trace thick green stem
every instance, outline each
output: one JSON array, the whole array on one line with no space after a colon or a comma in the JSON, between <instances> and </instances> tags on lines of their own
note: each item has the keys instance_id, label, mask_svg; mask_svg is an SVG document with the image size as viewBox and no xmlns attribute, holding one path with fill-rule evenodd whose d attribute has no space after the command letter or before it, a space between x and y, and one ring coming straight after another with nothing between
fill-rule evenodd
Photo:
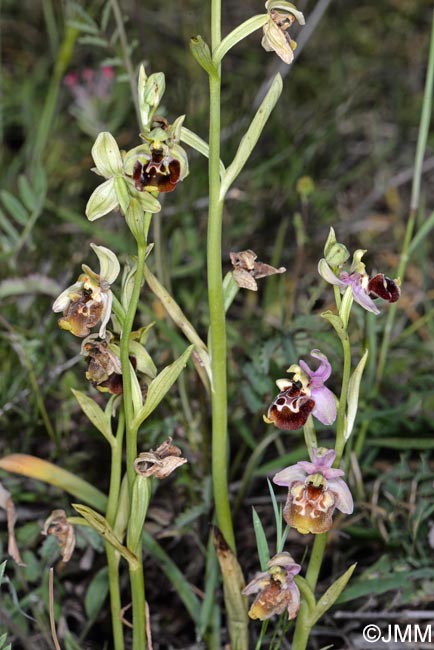
<instances>
[{"instance_id":1,"label":"thick green stem","mask_svg":"<svg viewBox=\"0 0 434 650\"><path fill-rule=\"evenodd\" d=\"M147 647L146 642L146 631L145 622L146 618L145 601L145 592L143 568L141 560L135 568L130 567L130 573L129 571L131 590L133 618L133 650L143 650ZM141 556L141 543L138 550Z\"/></svg>"},{"instance_id":2,"label":"thick green stem","mask_svg":"<svg viewBox=\"0 0 434 650\"><path fill-rule=\"evenodd\" d=\"M219 69L217 73L209 77L210 91L209 168L209 215L207 248L208 270L208 295L210 319L210 346L213 387L212 396L212 467L214 495L218 525L228 545L235 551L235 542L229 500L227 469L228 455L227 414L226 324L225 319L222 266L222 224L223 202L219 197L220 189L220 90L221 82ZM212 45L213 51L220 41L220 1L212 0Z\"/></svg>"},{"instance_id":3,"label":"thick green stem","mask_svg":"<svg viewBox=\"0 0 434 650\"><path fill-rule=\"evenodd\" d=\"M432 100L434 80L434 13L433 16L427 75L425 83L422 111L420 121L416 151L410 208L398 271L398 276L403 280L409 257L409 251L419 205L421 180L423 168L423 162L429 130L432 111ZM388 314L381 347L377 369L377 388L382 380L387 359L397 308L396 302L391 307Z\"/></svg>"},{"instance_id":4,"label":"thick green stem","mask_svg":"<svg viewBox=\"0 0 434 650\"><path fill-rule=\"evenodd\" d=\"M121 619L121 603L119 579L119 554L110 543L106 543L106 552L108 567L108 574L113 637L113 642L114 650L123 650L124 646L123 625ZM125 420L122 406L119 412L119 416L116 437L112 445L111 452L111 469L109 493L106 514L106 518L111 527L114 525L117 510L119 502L119 496L121 480L122 466L122 446L125 427Z\"/></svg>"}]
</instances>

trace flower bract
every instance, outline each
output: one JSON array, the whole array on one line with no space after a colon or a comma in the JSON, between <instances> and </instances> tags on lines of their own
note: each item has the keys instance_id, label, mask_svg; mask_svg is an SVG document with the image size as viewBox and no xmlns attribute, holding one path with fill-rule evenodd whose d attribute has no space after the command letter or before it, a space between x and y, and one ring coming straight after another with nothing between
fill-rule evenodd
<instances>
[{"instance_id":1,"label":"flower bract","mask_svg":"<svg viewBox=\"0 0 434 650\"><path fill-rule=\"evenodd\" d=\"M333 511L337 509L346 514L351 514L353 510L353 499L350 491L343 478L343 470L332 468L336 455L335 451L322 448L318 449L312 448L312 462L301 461L277 473L273 479L274 484L288 488L288 495L283 514L284 518L288 525L296 529L303 534L311 533L318 534L328 531L331 527Z\"/></svg>"}]
</instances>

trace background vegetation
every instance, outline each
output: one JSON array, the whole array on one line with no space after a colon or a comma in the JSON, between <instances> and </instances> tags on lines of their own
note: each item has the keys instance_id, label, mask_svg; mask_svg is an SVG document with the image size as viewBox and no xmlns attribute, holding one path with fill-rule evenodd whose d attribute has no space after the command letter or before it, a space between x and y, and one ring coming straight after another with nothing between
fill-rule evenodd
<instances>
[{"instance_id":1,"label":"background vegetation","mask_svg":"<svg viewBox=\"0 0 434 650\"><path fill-rule=\"evenodd\" d=\"M271 544L274 537L274 517L265 477L305 454L302 433L267 429L261 418L274 393L274 382L288 366L317 346L329 356L336 374L342 360L334 337L319 317L333 297L315 271L330 225L349 249L367 248L366 267L394 277L405 231L432 16L430 0L325 1L297 4L307 17L317 8L327 9L316 27L307 31L295 65L285 67L285 89L249 164L233 188L224 217L224 251L229 271L229 252L253 248L262 260L287 267L287 273L261 282L258 294L240 292L229 314L230 378L231 489L240 559L249 578L258 568L250 506L260 514ZM126 149L138 142L138 128L123 67L121 42L106 2L67 3L2 0L1 6L0 335L0 455L21 451L52 460L105 490L108 482L108 451L103 440L84 418L69 388L88 389L76 340L58 330L51 306L54 297L75 279L83 261L93 261L88 242L112 246L126 255L132 248L130 236L117 213L91 225L84 216L84 206L96 183L89 151L99 130L110 130ZM353 516L346 518L328 549L324 586L354 560L359 564L350 588L317 630L318 646L357 647L360 631L359 610L396 613L408 608L421 612L434 609L433 525L434 311L433 237L428 234L414 246L405 276L384 377L375 390L375 354L370 355L353 446L358 453L347 459L357 506ZM200 596L204 585L204 557L211 512L209 416L207 401L192 363L141 433L141 449L154 448L171 434L191 462L160 485L146 525ZM200 0L168 0L161 4L122 0L121 5L132 59L166 75L167 89L164 101L169 119L186 112L186 126L207 138L207 78L188 52L189 37L208 33L208 5ZM27 568L7 565L0 604L0 625L15 648L50 648L47 608L47 567L55 562L55 547L40 537L41 524L54 507L69 508L70 499L55 488L3 473L2 482L12 494L18 510L18 540ZM207 329L205 258L207 193L204 161L192 152L190 176L164 200L162 216L154 216L151 266L204 337ZM100 543L94 536L79 532L77 551L68 566L57 565L56 596L66 648L110 648L108 609L104 600L104 560ZM263 51L256 33L225 58L223 159L230 161L263 84L280 67L278 58ZM147 586L155 648L194 648L196 633L182 601L156 558L149 555L146 562ZM186 344L153 296L144 290L139 325L155 321L148 348L159 367L181 353ZM354 346L369 341L372 352L381 339L388 307L375 322L358 310L353 324ZM434 139L430 135L424 170L422 203L417 229L427 220L433 208ZM241 3L224 2L224 33L263 8L261 1L245 0ZM287 549L301 562L306 540L291 531ZM114 79L102 77L101 66L113 66ZM6 558L6 532L0 536L0 548Z\"/></svg>"}]
</instances>

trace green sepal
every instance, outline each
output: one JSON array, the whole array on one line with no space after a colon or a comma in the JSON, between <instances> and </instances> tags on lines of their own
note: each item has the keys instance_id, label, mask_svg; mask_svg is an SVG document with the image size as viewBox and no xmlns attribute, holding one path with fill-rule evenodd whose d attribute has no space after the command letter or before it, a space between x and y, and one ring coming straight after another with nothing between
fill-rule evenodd
<instances>
[{"instance_id":1,"label":"green sepal","mask_svg":"<svg viewBox=\"0 0 434 650\"><path fill-rule=\"evenodd\" d=\"M344 244L337 242L334 229L331 227L327 240L324 247L324 256L327 262L330 266L335 268L341 266L349 259L350 255L348 250Z\"/></svg>"},{"instance_id":2,"label":"green sepal","mask_svg":"<svg viewBox=\"0 0 434 650\"><path fill-rule=\"evenodd\" d=\"M110 178L95 189L88 200L85 210L86 217L89 221L93 221L102 217L117 208L119 204L114 184L114 178Z\"/></svg>"},{"instance_id":3,"label":"green sepal","mask_svg":"<svg viewBox=\"0 0 434 650\"><path fill-rule=\"evenodd\" d=\"M114 186L119 205L121 210L122 214L126 214L131 199L130 195L128 191L128 186L124 178L120 176L116 176L114 179Z\"/></svg>"},{"instance_id":4,"label":"green sepal","mask_svg":"<svg viewBox=\"0 0 434 650\"><path fill-rule=\"evenodd\" d=\"M351 375L348 385L347 410L347 418L344 436L346 442L351 435L357 413L358 407L360 385L366 363L369 351L367 348L362 357Z\"/></svg>"},{"instance_id":5,"label":"green sepal","mask_svg":"<svg viewBox=\"0 0 434 650\"><path fill-rule=\"evenodd\" d=\"M122 159L119 148L115 139L109 132L101 132L98 135L92 148L92 157L96 165L97 171L105 178L110 178L113 176L123 173Z\"/></svg>"},{"instance_id":6,"label":"green sepal","mask_svg":"<svg viewBox=\"0 0 434 650\"><path fill-rule=\"evenodd\" d=\"M247 37L252 33L266 24L269 19L268 14L259 14L261 15L256 15L250 18L237 27L223 39L213 53L213 60L214 66L219 65L221 61L228 51L238 43Z\"/></svg>"},{"instance_id":7,"label":"green sepal","mask_svg":"<svg viewBox=\"0 0 434 650\"><path fill-rule=\"evenodd\" d=\"M111 422L111 418L110 414L102 410L98 404L91 398L84 393L74 389L70 389L88 419L105 438L111 446L116 441L112 433Z\"/></svg>"},{"instance_id":8,"label":"green sepal","mask_svg":"<svg viewBox=\"0 0 434 650\"><path fill-rule=\"evenodd\" d=\"M132 424L133 427L138 428L143 421L152 413L168 392L186 365L194 346L190 345L178 359L161 371L149 385L145 403L141 409L136 414Z\"/></svg>"},{"instance_id":9,"label":"green sepal","mask_svg":"<svg viewBox=\"0 0 434 650\"><path fill-rule=\"evenodd\" d=\"M223 200L228 190L243 168L254 148L271 113L279 98L282 91L283 85L282 79L280 74L276 74L266 95L255 115L247 131L241 140L238 149L232 162L227 169L222 180L220 191L220 200Z\"/></svg>"},{"instance_id":10,"label":"green sepal","mask_svg":"<svg viewBox=\"0 0 434 650\"><path fill-rule=\"evenodd\" d=\"M218 74L218 70L216 66L213 61L211 54L210 49L208 45L199 34L196 36L191 38L189 43L190 47L190 51L195 59L199 64L210 76L214 76Z\"/></svg>"},{"instance_id":11,"label":"green sepal","mask_svg":"<svg viewBox=\"0 0 434 650\"><path fill-rule=\"evenodd\" d=\"M146 516L152 492L151 487L151 480L143 476L136 474L133 484L132 491L130 517L128 522L127 537L127 546L134 554L137 547L141 541L141 537Z\"/></svg>"},{"instance_id":12,"label":"green sepal","mask_svg":"<svg viewBox=\"0 0 434 650\"><path fill-rule=\"evenodd\" d=\"M333 606L339 596L344 590L356 567L356 562L339 578L332 584L318 601L312 614L309 620L309 626L311 627L316 624L321 617Z\"/></svg>"}]
</instances>

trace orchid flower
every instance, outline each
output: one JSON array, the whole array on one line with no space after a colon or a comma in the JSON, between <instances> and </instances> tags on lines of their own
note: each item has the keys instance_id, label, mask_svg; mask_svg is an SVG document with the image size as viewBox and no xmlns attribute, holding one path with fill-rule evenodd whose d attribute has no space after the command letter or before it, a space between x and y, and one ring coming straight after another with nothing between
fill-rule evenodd
<instances>
[{"instance_id":1,"label":"orchid flower","mask_svg":"<svg viewBox=\"0 0 434 650\"><path fill-rule=\"evenodd\" d=\"M285 430L294 430L303 426L311 413L321 422L326 425L332 424L336 418L337 411L335 395L324 385L331 374L331 366L326 356L318 350L311 350L311 356L320 362L317 370L311 370L307 363L302 360L288 368L290 379L279 379L276 383L280 391L272 403L264 420L269 423L274 423L276 427Z\"/></svg>"},{"instance_id":2,"label":"orchid flower","mask_svg":"<svg viewBox=\"0 0 434 650\"><path fill-rule=\"evenodd\" d=\"M337 276L324 258L319 261L318 271L322 278L329 283L339 287L343 293L349 285L351 287L353 299L366 310L378 315L380 311L372 298L381 298L391 303L396 302L400 296L399 280L392 280L383 274L377 274L371 278L366 272L365 265L361 260L366 250L357 249L353 256L353 261L349 273L345 271L339 271Z\"/></svg>"},{"instance_id":3,"label":"orchid flower","mask_svg":"<svg viewBox=\"0 0 434 650\"><path fill-rule=\"evenodd\" d=\"M347 485L342 478L344 474L343 470L331 468L337 455L335 451L322 448L317 449L312 448L312 462L302 461L290 466L276 474L273 479L274 484L288 488L288 495L283 514L284 518L288 525L297 529L301 534L313 533L317 534L328 531L332 524L332 516L336 508L346 514L351 514L353 510L353 498Z\"/></svg>"},{"instance_id":4,"label":"orchid flower","mask_svg":"<svg viewBox=\"0 0 434 650\"><path fill-rule=\"evenodd\" d=\"M289 620L294 619L298 612L300 605L300 592L294 581L294 576L300 572L301 566L295 563L291 555L285 551L274 556L267 564L269 570L260 573L241 591L245 595L258 593L248 613L250 618L264 621L275 615L279 615L287 610Z\"/></svg>"},{"instance_id":5,"label":"orchid flower","mask_svg":"<svg viewBox=\"0 0 434 650\"><path fill-rule=\"evenodd\" d=\"M74 335L83 338L90 334L91 329L100 321L99 337L104 338L107 324L111 316L111 310L113 297L110 287L116 279L120 271L119 261L114 253L106 247L90 244L100 261L100 272L97 274L84 264L82 266L83 273L79 276L76 282L61 293L55 301L52 308L54 312L63 312L63 318L59 319L58 323L61 329L69 331Z\"/></svg>"}]
</instances>

